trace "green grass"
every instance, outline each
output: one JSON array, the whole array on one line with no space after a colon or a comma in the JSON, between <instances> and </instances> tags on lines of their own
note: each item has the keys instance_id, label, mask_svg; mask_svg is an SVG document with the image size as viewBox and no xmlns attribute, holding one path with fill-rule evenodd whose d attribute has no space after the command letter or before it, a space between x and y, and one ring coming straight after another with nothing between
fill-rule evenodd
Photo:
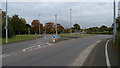
<instances>
[{"instance_id":1,"label":"green grass","mask_svg":"<svg viewBox=\"0 0 120 68\"><path fill-rule=\"evenodd\" d=\"M72 34L72 36L90 36L95 36L95 34ZM57 34L60 36L71 36L70 34Z\"/></svg>"},{"instance_id":2,"label":"green grass","mask_svg":"<svg viewBox=\"0 0 120 68\"><path fill-rule=\"evenodd\" d=\"M113 32L91 32L91 34L113 34Z\"/></svg>"},{"instance_id":3,"label":"green grass","mask_svg":"<svg viewBox=\"0 0 120 68\"><path fill-rule=\"evenodd\" d=\"M8 42L15 42L25 40L36 38L40 37L37 35L17 35L11 38L8 38ZM2 38L2 43L6 43L6 39L4 38Z\"/></svg>"}]
</instances>

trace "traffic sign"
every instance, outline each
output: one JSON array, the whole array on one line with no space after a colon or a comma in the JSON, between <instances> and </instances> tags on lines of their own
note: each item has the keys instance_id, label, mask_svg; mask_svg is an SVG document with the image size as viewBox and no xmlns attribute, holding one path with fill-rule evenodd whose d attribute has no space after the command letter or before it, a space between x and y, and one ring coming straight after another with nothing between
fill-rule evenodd
<instances>
[{"instance_id":1,"label":"traffic sign","mask_svg":"<svg viewBox=\"0 0 120 68\"><path fill-rule=\"evenodd\" d=\"M64 29L63 32L64 34Z\"/></svg>"},{"instance_id":2,"label":"traffic sign","mask_svg":"<svg viewBox=\"0 0 120 68\"><path fill-rule=\"evenodd\" d=\"M55 35L52 35L52 39L54 43L55 41Z\"/></svg>"},{"instance_id":3,"label":"traffic sign","mask_svg":"<svg viewBox=\"0 0 120 68\"><path fill-rule=\"evenodd\" d=\"M57 31L57 27L55 30Z\"/></svg>"},{"instance_id":4,"label":"traffic sign","mask_svg":"<svg viewBox=\"0 0 120 68\"><path fill-rule=\"evenodd\" d=\"M55 35L52 35L52 38L55 38Z\"/></svg>"},{"instance_id":5,"label":"traffic sign","mask_svg":"<svg viewBox=\"0 0 120 68\"><path fill-rule=\"evenodd\" d=\"M7 29L9 27L5 26L4 28Z\"/></svg>"}]
</instances>

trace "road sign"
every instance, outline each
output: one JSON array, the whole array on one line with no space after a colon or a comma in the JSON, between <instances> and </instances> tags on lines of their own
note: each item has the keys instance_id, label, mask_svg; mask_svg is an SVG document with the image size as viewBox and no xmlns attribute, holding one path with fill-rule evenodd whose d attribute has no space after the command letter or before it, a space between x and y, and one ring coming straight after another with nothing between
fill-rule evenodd
<instances>
[{"instance_id":1,"label":"road sign","mask_svg":"<svg viewBox=\"0 0 120 68\"><path fill-rule=\"evenodd\" d=\"M52 38L55 38L55 35L52 35Z\"/></svg>"},{"instance_id":2,"label":"road sign","mask_svg":"<svg viewBox=\"0 0 120 68\"><path fill-rule=\"evenodd\" d=\"M52 35L53 42L55 42L55 35Z\"/></svg>"},{"instance_id":3,"label":"road sign","mask_svg":"<svg viewBox=\"0 0 120 68\"><path fill-rule=\"evenodd\" d=\"M5 26L4 28L7 29L9 27Z\"/></svg>"},{"instance_id":4,"label":"road sign","mask_svg":"<svg viewBox=\"0 0 120 68\"><path fill-rule=\"evenodd\" d=\"M64 34L64 29L63 32Z\"/></svg>"},{"instance_id":5,"label":"road sign","mask_svg":"<svg viewBox=\"0 0 120 68\"><path fill-rule=\"evenodd\" d=\"M57 27L55 30L57 31Z\"/></svg>"}]
</instances>

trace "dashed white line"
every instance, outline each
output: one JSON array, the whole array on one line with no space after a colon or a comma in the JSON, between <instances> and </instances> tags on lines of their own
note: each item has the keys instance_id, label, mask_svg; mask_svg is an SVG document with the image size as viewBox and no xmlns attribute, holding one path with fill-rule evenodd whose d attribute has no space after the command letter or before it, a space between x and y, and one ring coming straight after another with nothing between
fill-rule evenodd
<instances>
[{"instance_id":1,"label":"dashed white line","mask_svg":"<svg viewBox=\"0 0 120 68\"><path fill-rule=\"evenodd\" d=\"M41 48L51 45L53 44L51 44L47 42L48 43L43 43L38 45L32 46L21 50L24 52L27 51L30 51ZM40 46L43 45L46 44L48 44L44 46Z\"/></svg>"},{"instance_id":2,"label":"dashed white line","mask_svg":"<svg viewBox=\"0 0 120 68\"><path fill-rule=\"evenodd\" d=\"M38 47L41 47L39 44Z\"/></svg>"},{"instance_id":3,"label":"dashed white line","mask_svg":"<svg viewBox=\"0 0 120 68\"><path fill-rule=\"evenodd\" d=\"M1 55L0 54L0 58L2 58L10 56L11 55L5 54Z\"/></svg>"},{"instance_id":4,"label":"dashed white line","mask_svg":"<svg viewBox=\"0 0 120 68\"><path fill-rule=\"evenodd\" d=\"M106 43L105 48L105 50L106 62L108 68L111 68L110 61L108 56L108 52L107 47L108 47L109 39Z\"/></svg>"},{"instance_id":5,"label":"dashed white line","mask_svg":"<svg viewBox=\"0 0 120 68\"><path fill-rule=\"evenodd\" d=\"M23 50L23 52L27 50L23 49L22 52Z\"/></svg>"}]
</instances>

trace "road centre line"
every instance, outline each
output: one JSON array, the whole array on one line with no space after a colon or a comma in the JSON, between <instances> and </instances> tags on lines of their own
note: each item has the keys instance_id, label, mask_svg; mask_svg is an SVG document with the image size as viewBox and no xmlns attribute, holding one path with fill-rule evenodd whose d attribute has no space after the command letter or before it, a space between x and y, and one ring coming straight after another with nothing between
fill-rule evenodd
<instances>
[{"instance_id":1,"label":"road centre line","mask_svg":"<svg viewBox=\"0 0 120 68\"><path fill-rule=\"evenodd\" d=\"M1 55L0 54L0 58L2 58L10 56L11 55L5 54Z\"/></svg>"},{"instance_id":2,"label":"road centre line","mask_svg":"<svg viewBox=\"0 0 120 68\"><path fill-rule=\"evenodd\" d=\"M38 45L32 46L21 50L24 52L27 50L30 51L36 49L37 49L39 48L34 48L34 47L38 46L39 47L43 47L41 48L48 46L49 45L53 45L48 42L47 43L43 43ZM46 44L48 44L44 46L40 46L43 45ZM34 49L32 49L33 47Z\"/></svg>"}]
</instances>

